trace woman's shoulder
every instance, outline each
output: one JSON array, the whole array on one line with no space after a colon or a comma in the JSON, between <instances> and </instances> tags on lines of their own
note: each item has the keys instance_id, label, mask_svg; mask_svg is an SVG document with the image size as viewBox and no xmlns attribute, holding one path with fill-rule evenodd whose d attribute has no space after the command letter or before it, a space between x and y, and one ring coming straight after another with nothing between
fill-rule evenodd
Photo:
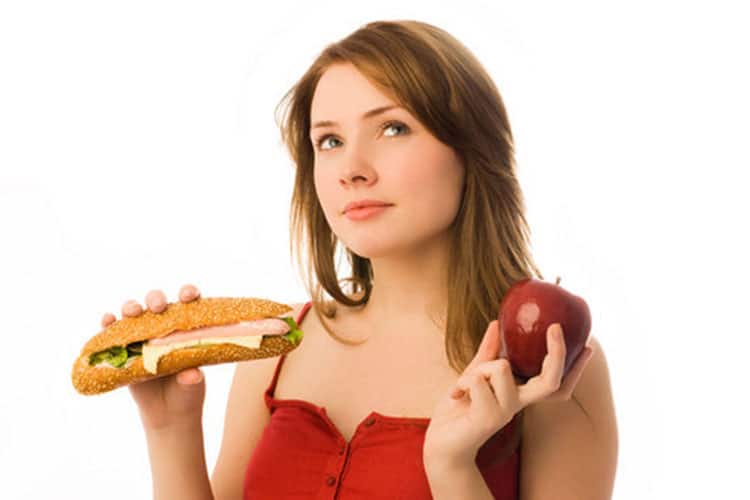
<instances>
[{"instance_id":1,"label":"woman's shoulder","mask_svg":"<svg viewBox=\"0 0 750 500\"><path fill-rule=\"evenodd\" d=\"M292 309L289 314L295 316L293 317L297 317L304 307L308 302L293 302L295 303L289 302L291 303L287 303Z\"/></svg>"},{"instance_id":2,"label":"woman's shoulder","mask_svg":"<svg viewBox=\"0 0 750 500\"><path fill-rule=\"evenodd\" d=\"M308 302L287 302L286 304L292 309L284 313L283 316L292 317L296 321L298 321L307 303Z\"/></svg>"},{"instance_id":3,"label":"woman's shoulder","mask_svg":"<svg viewBox=\"0 0 750 500\"><path fill-rule=\"evenodd\" d=\"M342 313L349 309L356 310L359 308L349 308L333 299L323 301L320 305L324 311L328 311L335 310ZM312 299L300 302L286 302L286 304L293 308L291 314L298 315L309 302L312 308L314 305ZM351 299L358 300L360 299L359 294L354 294Z\"/></svg>"},{"instance_id":4,"label":"woman's shoulder","mask_svg":"<svg viewBox=\"0 0 750 500\"><path fill-rule=\"evenodd\" d=\"M332 328L338 331L339 330L347 331L352 328L354 324L361 323L361 319L358 314L361 310L361 307L350 307L333 299L324 301L318 305L318 310L319 314L312 310L317 306L310 298L306 301L294 302L287 303L292 309L287 315L294 317L299 324L302 319L308 331L312 332L320 327L321 330ZM357 301L360 297L355 293L352 298ZM303 311L309 303L309 308L302 317ZM323 319L327 328L320 323L320 319Z\"/></svg>"}]
</instances>

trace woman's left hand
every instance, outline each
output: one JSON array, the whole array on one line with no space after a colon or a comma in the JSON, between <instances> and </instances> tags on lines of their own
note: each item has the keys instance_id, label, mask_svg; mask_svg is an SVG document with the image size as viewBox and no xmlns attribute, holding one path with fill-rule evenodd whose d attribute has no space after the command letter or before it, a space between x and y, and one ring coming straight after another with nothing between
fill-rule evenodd
<instances>
[{"instance_id":1,"label":"woman's left hand","mask_svg":"<svg viewBox=\"0 0 750 500\"><path fill-rule=\"evenodd\" d=\"M521 385L517 384L508 360L498 358L502 341L497 321L491 321L475 356L449 391L438 401L426 432L423 450L423 458L426 466L436 463L458 467L474 464L478 451L485 442L512 419L515 414L527 406L540 401L562 401L570 399L576 384L594 349L587 344L563 380L563 372L566 350L560 326L560 337L553 335L559 324L550 325L547 332L547 354L543 362L541 373Z\"/></svg>"}]
</instances>

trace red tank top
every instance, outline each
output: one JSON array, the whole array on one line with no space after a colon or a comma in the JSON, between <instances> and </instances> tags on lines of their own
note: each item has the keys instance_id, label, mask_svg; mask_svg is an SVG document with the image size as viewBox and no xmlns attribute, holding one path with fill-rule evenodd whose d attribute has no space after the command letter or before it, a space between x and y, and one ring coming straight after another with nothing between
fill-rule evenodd
<instances>
[{"instance_id":1,"label":"red tank top","mask_svg":"<svg viewBox=\"0 0 750 500\"><path fill-rule=\"evenodd\" d=\"M285 354L279 360L272 380L264 395L271 417L247 465L243 488L243 500L330 499L352 500L357 499L395 500L400 499L419 500L432 498L422 459L423 437L431 419L424 418L387 416L372 410L359 425L348 444L324 409L302 399L276 399L273 395ZM495 499L518 499L519 446L506 460L497 460L497 451L508 437L514 419L486 442L477 453L476 464ZM309 301L301 311L297 322L298 326L312 305Z\"/></svg>"}]
</instances>

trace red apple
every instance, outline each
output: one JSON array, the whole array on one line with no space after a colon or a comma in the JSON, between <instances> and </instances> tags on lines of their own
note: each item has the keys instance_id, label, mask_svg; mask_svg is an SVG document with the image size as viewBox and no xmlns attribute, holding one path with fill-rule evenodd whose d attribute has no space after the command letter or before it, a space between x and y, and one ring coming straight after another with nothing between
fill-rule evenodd
<instances>
[{"instance_id":1,"label":"red apple","mask_svg":"<svg viewBox=\"0 0 750 500\"><path fill-rule=\"evenodd\" d=\"M583 350L590 333L591 319L589 307L584 300L559 286L559 276L554 284L531 278L524 279L516 282L508 289L501 301L498 320L503 342L500 357L509 360L514 374L524 382L540 373L547 350L546 332L550 325L557 323L561 325L566 348L564 375L568 372L572 365Z\"/></svg>"}]
</instances>

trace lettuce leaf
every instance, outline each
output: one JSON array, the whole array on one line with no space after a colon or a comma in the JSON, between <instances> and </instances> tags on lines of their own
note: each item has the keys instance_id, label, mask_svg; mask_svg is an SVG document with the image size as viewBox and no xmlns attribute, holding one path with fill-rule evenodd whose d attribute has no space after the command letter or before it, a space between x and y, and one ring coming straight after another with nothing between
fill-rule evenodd
<instances>
[{"instance_id":1,"label":"lettuce leaf","mask_svg":"<svg viewBox=\"0 0 750 500\"><path fill-rule=\"evenodd\" d=\"M284 339L285 338L294 344L298 344L302 340L303 336L303 331L299 330L295 320L291 317L282 318L290 327L290 331L284 335Z\"/></svg>"},{"instance_id":2,"label":"lettuce leaf","mask_svg":"<svg viewBox=\"0 0 750 500\"><path fill-rule=\"evenodd\" d=\"M90 355L89 360L90 365L94 365L105 362L114 367L120 368L126 365L129 359L138 356L142 355L142 346L145 341L139 341L123 346L115 346L99 352ZM281 318L289 325L290 331L284 335L284 338L296 345L303 339L303 333L298 327L294 318L290 317Z\"/></svg>"},{"instance_id":3,"label":"lettuce leaf","mask_svg":"<svg viewBox=\"0 0 750 500\"><path fill-rule=\"evenodd\" d=\"M94 365L105 362L114 367L120 368L127 364L127 361L131 358L141 355L143 341L128 344L127 346L114 346L105 350L92 354L89 359L89 364Z\"/></svg>"}]
</instances>

